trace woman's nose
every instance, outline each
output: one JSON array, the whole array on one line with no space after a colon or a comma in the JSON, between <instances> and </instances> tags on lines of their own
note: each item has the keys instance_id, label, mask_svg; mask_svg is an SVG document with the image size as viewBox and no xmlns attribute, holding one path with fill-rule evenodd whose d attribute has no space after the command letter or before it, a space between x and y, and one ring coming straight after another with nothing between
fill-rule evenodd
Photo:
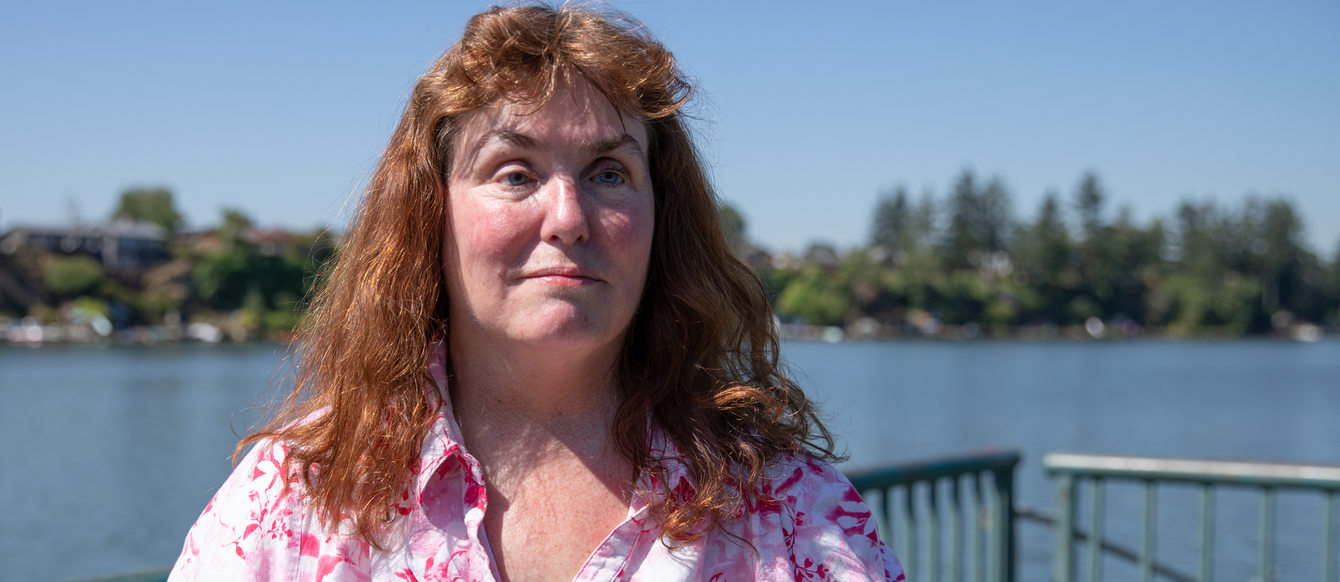
<instances>
[{"instance_id":1,"label":"woman's nose","mask_svg":"<svg viewBox=\"0 0 1340 582\"><path fill-rule=\"evenodd\" d=\"M545 186L547 190L545 215L541 233L544 240L570 245L586 241L590 235L590 226L586 210L583 205L581 188L577 179L570 175L554 175Z\"/></svg>"}]
</instances>

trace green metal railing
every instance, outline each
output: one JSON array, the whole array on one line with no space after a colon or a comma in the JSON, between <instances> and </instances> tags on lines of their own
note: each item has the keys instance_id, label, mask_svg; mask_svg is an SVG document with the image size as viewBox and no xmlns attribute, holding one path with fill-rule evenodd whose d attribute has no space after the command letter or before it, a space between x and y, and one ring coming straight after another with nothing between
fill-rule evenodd
<instances>
[{"instance_id":1,"label":"green metal railing","mask_svg":"<svg viewBox=\"0 0 1340 582\"><path fill-rule=\"evenodd\" d=\"M80 582L166 582L170 572L170 568L163 568L153 570L81 580Z\"/></svg>"},{"instance_id":2,"label":"green metal railing","mask_svg":"<svg viewBox=\"0 0 1340 582\"><path fill-rule=\"evenodd\" d=\"M1014 503L1014 475L1021 458L1017 451L1001 451L912 462L870 471L847 473L853 485L874 508L882 537L897 551L909 580L929 582L939 579L963 581L965 565L968 579L978 582L1013 582L1015 578ZM924 562L921 551L924 544Z\"/></svg>"},{"instance_id":3,"label":"green metal railing","mask_svg":"<svg viewBox=\"0 0 1340 582\"><path fill-rule=\"evenodd\" d=\"M1324 582L1336 582L1336 499L1340 489L1340 467L1329 466L1069 454L1048 454L1042 464L1057 483L1058 493L1054 524L1055 552L1053 561L1055 582L1073 582L1076 574L1075 550L1078 483L1082 480L1090 482L1089 492L1091 496L1087 550L1088 579L1093 582L1101 581L1103 552L1111 546L1104 538L1104 483L1111 480L1132 481L1143 485L1140 535L1141 543L1135 558L1141 582L1149 582L1157 573L1176 580L1189 579L1208 581L1213 578L1214 546L1214 491L1224 487L1244 487L1259 490L1260 512L1257 581L1269 581L1274 574L1276 492L1283 489L1316 491L1322 494L1323 514L1320 579ZM1198 485L1200 489L1199 552L1199 573L1194 578L1172 572L1156 562L1156 486L1171 483Z\"/></svg>"},{"instance_id":4,"label":"green metal railing","mask_svg":"<svg viewBox=\"0 0 1340 582\"><path fill-rule=\"evenodd\" d=\"M1231 487L1255 489L1260 495L1257 581L1265 582L1275 578L1276 495L1281 489L1321 493L1322 516L1320 574L1321 582L1337 582L1336 501L1340 493L1340 467L1328 466L1068 454L1045 455L1043 467L1058 485L1055 513L1014 506L1015 474L1022 457L1015 451L994 451L913 462L846 475L872 508L883 539L897 550L909 580L933 581L1013 582L1016 578L1015 524L1025 520L1051 525L1056 546L1052 558L1054 582L1074 582L1077 572L1076 551L1085 550L1088 581L1101 582L1105 555L1135 563L1141 582L1151 582L1156 576L1176 582L1210 581L1214 576L1215 490ZM1195 575L1180 572L1156 559L1156 489L1166 483L1199 487L1199 572ZM1139 545L1132 549L1105 538L1105 485L1111 481L1141 485ZM167 570L98 580L102 582L155 582L166 578ZM1087 530L1081 529L1078 499L1083 483L1089 499Z\"/></svg>"}]
</instances>

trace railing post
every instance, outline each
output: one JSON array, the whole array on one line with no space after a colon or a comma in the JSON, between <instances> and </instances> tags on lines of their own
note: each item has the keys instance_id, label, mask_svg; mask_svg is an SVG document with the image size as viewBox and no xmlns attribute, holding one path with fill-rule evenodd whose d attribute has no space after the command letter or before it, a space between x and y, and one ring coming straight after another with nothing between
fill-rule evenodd
<instances>
[{"instance_id":1,"label":"railing post","mask_svg":"<svg viewBox=\"0 0 1340 582\"><path fill-rule=\"evenodd\" d=\"M1151 480L1144 480L1143 505L1142 546L1139 556L1138 565L1141 582L1153 582L1153 568L1155 561L1156 511L1155 482Z\"/></svg>"},{"instance_id":2,"label":"railing post","mask_svg":"<svg viewBox=\"0 0 1340 582\"><path fill-rule=\"evenodd\" d=\"M1274 531L1274 489L1266 486L1262 491L1261 504L1259 578L1260 582L1269 582L1271 573L1273 569Z\"/></svg>"},{"instance_id":3,"label":"railing post","mask_svg":"<svg viewBox=\"0 0 1340 582\"><path fill-rule=\"evenodd\" d=\"M984 578L984 569L985 561L983 551L983 539L984 535L982 524L985 517L985 499L982 486L983 475L980 471L971 474L972 484L973 510L972 526L969 530L970 538L969 546L970 566L970 579L974 582L982 582Z\"/></svg>"},{"instance_id":4,"label":"railing post","mask_svg":"<svg viewBox=\"0 0 1340 582\"><path fill-rule=\"evenodd\" d=\"M1054 572L1053 576L1054 582L1073 582L1075 574L1072 537L1075 511L1074 486L1075 480L1073 476L1067 473L1063 473L1057 478L1058 488L1055 523L1054 528L1055 537Z\"/></svg>"},{"instance_id":5,"label":"railing post","mask_svg":"<svg viewBox=\"0 0 1340 582\"><path fill-rule=\"evenodd\" d=\"M1204 582L1210 582L1213 575L1213 555L1214 541L1213 536L1214 514L1213 487L1209 483L1202 485L1201 500L1201 529L1200 533L1201 543L1201 560L1199 581Z\"/></svg>"},{"instance_id":6,"label":"railing post","mask_svg":"<svg viewBox=\"0 0 1340 582\"><path fill-rule=\"evenodd\" d=\"M916 570L917 556L917 541L918 535L915 508L915 483L910 483L903 489L905 493L904 502L904 509L902 521L902 529L903 533L900 557L906 574L910 580Z\"/></svg>"},{"instance_id":7,"label":"railing post","mask_svg":"<svg viewBox=\"0 0 1340 582\"><path fill-rule=\"evenodd\" d=\"M891 500L893 497L895 488L891 486L886 486L881 489L881 499L880 499L882 518L876 523L879 528L881 537L891 549L895 545L895 540L893 518L893 505Z\"/></svg>"},{"instance_id":8,"label":"railing post","mask_svg":"<svg viewBox=\"0 0 1340 582\"><path fill-rule=\"evenodd\" d=\"M1103 491L1103 478L1094 478L1092 483L1091 512L1088 559L1089 573L1088 582L1100 582L1102 575L1102 553L1104 498Z\"/></svg>"},{"instance_id":9,"label":"railing post","mask_svg":"<svg viewBox=\"0 0 1340 582\"><path fill-rule=\"evenodd\" d=\"M996 491L993 525L997 528L994 537L997 549L997 555L995 579L1000 582L1015 582L1015 551L1013 502L1014 494L1014 466L1007 469L1000 469L993 471L993 480Z\"/></svg>"},{"instance_id":10,"label":"railing post","mask_svg":"<svg viewBox=\"0 0 1340 582\"><path fill-rule=\"evenodd\" d=\"M1335 553L1336 549L1335 534L1335 500L1337 496L1337 492L1333 490L1326 493L1324 508L1324 529L1323 536L1321 578L1323 582L1336 582L1336 572Z\"/></svg>"},{"instance_id":11,"label":"railing post","mask_svg":"<svg viewBox=\"0 0 1340 582\"><path fill-rule=\"evenodd\" d=\"M938 481L933 479L926 482L929 487L928 494L928 513L926 521L927 549L927 559L921 577L925 580L936 580L939 563L939 556L938 551L941 541L938 527L940 519L938 488Z\"/></svg>"},{"instance_id":12,"label":"railing post","mask_svg":"<svg viewBox=\"0 0 1340 582\"><path fill-rule=\"evenodd\" d=\"M950 512L949 516L950 526L949 534L950 538L948 555L949 579L954 582L959 582L963 581L961 563L963 558L962 543L963 516L962 505L962 499L960 491L960 476L950 477Z\"/></svg>"}]
</instances>

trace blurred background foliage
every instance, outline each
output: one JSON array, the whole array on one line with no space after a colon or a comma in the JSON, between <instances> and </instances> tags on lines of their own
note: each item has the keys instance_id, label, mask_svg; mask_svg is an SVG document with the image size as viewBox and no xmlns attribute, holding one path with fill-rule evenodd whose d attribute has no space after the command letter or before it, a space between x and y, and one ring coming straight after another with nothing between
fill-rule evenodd
<instances>
[{"instance_id":1,"label":"blurred background foliage","mask_svg":"<svg viewBox=\"0 0 1340 582\"><path fill-rule=\"evenodd\" d=\"M837 255L831 247L816 243L799 256L775 256L750 248L744 254L768 286L782 320L849 328L858 321L878 335L941 335L944 329L996 335L1054 335L1076 326L1096 326L1107 335L1235 336L1272 333L1303 323L1336 326L1340 295L1340 247L1326 261L1305 245L1304 217L1288 197L1249 195L1237 206L1224 206L1211 201L1181 200L1172 215L1138 223L1130 207L1111 208L1110 197L1096 173L1083 174L1069 196L1049 191L1038 208L1021 218L1012 207L1010 188L998 177L983 179L967 168L954 178L944 197L929 191L915 197L902 185L883 193L872 213L868 244Z\"/></svg>"},{"instance_id":2,"label":"blurred background foliage","mask_svg":"<svg viewBox=\"0 0 1340 582\"><path fill-rule=\"evenodd\" d=\"M999 177L984 178L964 168L942 196L928 190L915 196L901 185L882 193L871 213L868 244L847 250L816 242L800 253L772 253L749 242L745 215L724 201L719 208L729 245L762 279L781 323L799 326L841 326L848 336L1021 337L1141 335L1230 336L1284 333L1302 324L1334 329L1340 304L1340 245L1326 259L1305 246L1305 218L1288 197L1248 195L1235 207L1191 198L1177 203L1172 214L1138 222L1129 206L1111 207L1110 196L1096 173L1081 175L1071 193L1049 192L1034 211L1020 216L1013 207L1009 186ZM209 324L231 339L284 338L300 323L305 301L339 242L326 228L302 232L258 228L240 208L222 209L216 227L188 232L170 189L154 187L126 189L110 219L157 225L167 242L163 258L141 269L111 269L90 256L8 248L0 257L0 315L56 323L91 314L104 316L115 328Z\"/></svg>"}]
</instances>

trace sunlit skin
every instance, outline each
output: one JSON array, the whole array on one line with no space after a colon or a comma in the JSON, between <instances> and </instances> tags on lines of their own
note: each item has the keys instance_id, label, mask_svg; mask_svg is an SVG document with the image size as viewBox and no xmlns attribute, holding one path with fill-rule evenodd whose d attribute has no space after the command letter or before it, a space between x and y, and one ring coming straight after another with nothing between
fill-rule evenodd
<instances>
[{"instance_id":1,"label":"sunlit skin","mask_svg":"<svg viewBox=\"0 0 1340 582\"><path fill-rule=\"evenodd\" d=\"M448 186L449 234L445 251L452 335L492 343L509 343L515 348L544 348L547 352L598 349L615 345L638 305L646 275L652 237L653 197L646 157L647 132L643 123L620 116L599 93L583 82L557 95L537 112L532 104L508 103L469 113L455 148Z\"/></svg>"},{"instance_id":2,"label":"sunlit skin","mask_svg":"<svg viewBox=\"0 0 1340 582\"><path fill-rule=\"evenodd\" d=\"M627 515L634 470L612 443L612 423L621 397L613 370L625 332L638 306L646 278L653 232L654 200L647 160L648 136L644 121L620 115L599 92L581 80L562 86L541 109L530 103L504 102L467 114L453 147L448 182L448 213L443 265L449 299L449 340L453 371L451 396L466 448L482 465L489 498L483 526L500 578L511 581L571 579L590 553Z\"/></svg>"}]
</instances>

